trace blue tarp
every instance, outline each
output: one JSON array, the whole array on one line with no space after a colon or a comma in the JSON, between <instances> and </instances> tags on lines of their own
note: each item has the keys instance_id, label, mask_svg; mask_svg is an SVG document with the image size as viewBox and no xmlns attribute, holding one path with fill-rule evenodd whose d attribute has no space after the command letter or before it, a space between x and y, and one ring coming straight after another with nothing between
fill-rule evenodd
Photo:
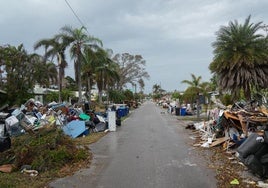
<instances>
[{"instance_id":1,"label":"blue tarp","mask_svg":"<svg viewBox=\"0 0 268 188\"><path fill-rule=\"evenodd\" d=\"M63 130L65 134L71 136L72 138L76 138L77 137L86 131L85 122L85 121L74 120L70 122L63 127Z\"/></svg>"}]
</instances>

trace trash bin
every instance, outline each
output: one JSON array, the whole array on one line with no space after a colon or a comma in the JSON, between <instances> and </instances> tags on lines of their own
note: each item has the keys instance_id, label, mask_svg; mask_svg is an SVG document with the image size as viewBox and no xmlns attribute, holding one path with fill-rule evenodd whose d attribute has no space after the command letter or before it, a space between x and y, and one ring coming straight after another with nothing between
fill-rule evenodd
<instances>
[{"instance_id":1,"label":"trash bin","mask_svg":"<svg viewBox=\"0 0 268 188\"><path fill-rule=\"evenodd\" d=\"M117 110L117 114L120 119L122 117L125 116L125 109L121 107L120 106Z\"/></svg>"},{"instance_id":2,"label":"trash bin","mask_svg":"<svg viewBox=\"0 0 268 188\"><path fill-rule=\"evenodd\" d=\"M180 115L180 108L176 107L175 110L175 115L178 116Z\"/></svg>"},{"instance_id":3,"label":"trash bin","mask_svg":"<svg viewBox=\"0 0 268 188\"><path fill-rule=\"evenodd\" d=\"M181 108L180 110L180 114L181 116L185 116L186 114L186 108Z\"/></svg>"},{"instance_id":4,"label":"trash bin","mask_svg":"<svg viewBox=\"0 0 268 188\"><path fill-rule=\"evenodd\" d=\"M9 137L0 137L0 152L2 152L9 149L11 146L11 138Z\"/></svg>"},{"instance_id":5,"label":"trash bin","mask_svg":"<svg viewBox=\"0 0 268 188\"><path fill-rule=\"evenodd\" d=\"M123 116L126 116L127 114L127 108L124 106L120 108L124 109L123 110Z\"/></svg>"},{"instance_id":6,"label":"trash bin","mask_svg":"<svg viewBox=\"0 0 268 188\"><path fill-rule=\"evenodd\" d=\"M89 102L85 102L84 107L85 108L85 112L88 112L90 110L90 106Z\"/></svg>"},{"instance_id":7,"label":"trash bin","mask_svg":"<svg viewBox=\"0 0 268 188\"><path fill-rule=\"evenodd\" d=\"M121 106L117 109L117 113L120 118L128 115L128 107L126 106Z\"/></svg>"}]
</instances>

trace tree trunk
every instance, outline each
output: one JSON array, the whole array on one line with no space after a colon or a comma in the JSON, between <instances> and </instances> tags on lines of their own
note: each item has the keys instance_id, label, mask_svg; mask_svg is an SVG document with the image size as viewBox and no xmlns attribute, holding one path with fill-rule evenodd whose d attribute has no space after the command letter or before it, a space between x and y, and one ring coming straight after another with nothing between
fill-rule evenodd
<instances>
[{"instance_id":1,"label":"tree trunk","mask_svg":"<svg viewBox=\"0 0 268 188\"><path fill-rule=\"evenodd\" d=\"M78 86L79 98L79 102L82 102L82 90L81 75L81 66L80 55L78 55L77 62L78 77Z\"/></svg>"},{"instance_id":2,"label":"tree trunk","mask_svg":"<svg viewBox=\"0 0 268 188\"><path fill-rule=\"evenodd\" d=\"M99 103L102 104L103 103L102 98L103 91L101 90L99 90Z\"/></svg>"},{"instance_id":3,"label":"tree trunk","mask_svg":"<svg viewBox=\"0 0 268 188\"><path fill-rule=\"evenodd\" d=\"M61 68L62 59L59 53L57 53L58 59L58 65L59 67L58 72L59 70L58 75L58 79L59 79L58 83L59 95L59 100L58 98L60 104L62 101L61 95L62 89L62 78L61 71L62 73Z\"/></svg>"},{"instance_id":4,"label":"tree trunk","mask_svg":"<svg viewBox=\"0 0 268 188\"><path fill-rule=\"evenodd\" d=\"M91 88L90 75L89 75L87 80L88 84L87 82L88 86L88 90L89 102L91 102Z\"/></svg>"}]
</instances>

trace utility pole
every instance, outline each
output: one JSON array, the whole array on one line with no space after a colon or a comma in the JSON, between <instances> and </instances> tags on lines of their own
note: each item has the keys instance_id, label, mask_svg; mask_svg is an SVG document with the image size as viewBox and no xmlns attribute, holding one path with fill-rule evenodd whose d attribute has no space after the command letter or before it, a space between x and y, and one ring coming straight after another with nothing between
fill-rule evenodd
<instances>
[{"instance_id":1,"label":"utility pole","mask_svg":"<svg viewBox=\"0 0 268 188\"><path fill-rule=\"evenodd\" d=\"M200 111L199 104L200 106L199 102L200 104L199 99L199 93L197 93L196 107L197 109L197 118L200 118Z\"/></svg>"},{"instance_id":2,"label":"utility pole","mask_svg":"<svg viewBox=\"0 0 268 188\"><path fill-rule=\"evenodd\" d=\"M58 59L58 72L59 70L58 75L58 80L59 78L58 83L59 98L59 100L58 98L60 104L62 101L61 95L62 85L62 80L61 69L61 65L62 59L59 53L57 53Z\"/></svg>"}]
</instances>

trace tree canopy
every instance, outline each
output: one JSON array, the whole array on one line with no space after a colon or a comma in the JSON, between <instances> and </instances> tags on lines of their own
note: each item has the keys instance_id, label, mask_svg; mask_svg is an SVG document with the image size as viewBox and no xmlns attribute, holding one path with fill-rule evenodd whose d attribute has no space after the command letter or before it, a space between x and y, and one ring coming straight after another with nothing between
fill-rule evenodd
<instances>
[{"instance_id":1,"label":"tree canopy","mask_svg":"<svg viewBox=\"0 0 268 188\"><path fill-rule=\"evenodd\" d=\"M128 53L124 53L122 54L117 54L112 58L119 66L119 71L118 71L120 78L119 82L117 84L117 89L122 89L128 84L130 84L134 86L136 84L140 84L141 89L142 88L144 87L144 79L149 79L149 75L145 69L146 63L146 62L141 55L132 55Z\"/></svg>"},{"instance_id":2,"label":"tree canopy","mask_svg":"<svg viewBox=\"0 0 268 188\"><path fill-rule=\"evenodd\" d=\"M259 88L259 89L267 87L268 83L268 59L267 36L262 35L261 31L263 28L262 21L255 24L250 22L250 16L248 16L243 24L239 24L237 20L229 22L229 26L222 26L216 34L216 41L212 43L214 50L214 58L209 67L212 73L217 75L219 89L227 91L231 91L234 97L239 97L240 91L242 90L246 99L251 99L251 92L253 88Z\"/></svg>"}]
</instances>

